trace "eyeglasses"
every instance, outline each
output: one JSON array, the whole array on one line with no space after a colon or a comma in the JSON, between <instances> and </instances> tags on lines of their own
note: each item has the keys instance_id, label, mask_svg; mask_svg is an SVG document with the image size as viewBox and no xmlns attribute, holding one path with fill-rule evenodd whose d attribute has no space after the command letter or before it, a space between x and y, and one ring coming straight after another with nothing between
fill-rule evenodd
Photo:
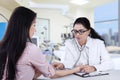
<instances>
[{"instance_id":1,"label":"eyeglasses","mask_svg":"<svg viewBox=\"0 0 120 80\"><path fill-rule=\"evenodd\" d=\"M87 31L89 30L77 30L73 29L71 32L75 34L79 33L81 35Z\"/></svg>"}]
</instances>

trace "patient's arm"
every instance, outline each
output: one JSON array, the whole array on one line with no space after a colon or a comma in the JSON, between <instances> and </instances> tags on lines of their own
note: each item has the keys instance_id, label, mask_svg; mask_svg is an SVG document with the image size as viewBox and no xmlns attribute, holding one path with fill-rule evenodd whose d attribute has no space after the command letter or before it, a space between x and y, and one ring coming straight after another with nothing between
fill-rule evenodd
<instances>
[{"instance_id":1,"label":"patient's arm","mask_svg":"<svg viewBox=\"0 0 120 80\"><path fill-rule=\"evenodd\" d=\"M55 69L64 69L64 64L63 63L53 62L52 65Z\"/></svg>"},{"instance_id":2,"label":"patient's arm","mask_svg":"<svg viewBox=\"0 0 120 80\"><path fill-rule=\"evenodd\" d=\"M55 75L50 77L51 78L55 78L64 76L68 75L79 72L81 68L79 67L75 67L75 68L68 70L56 70L56 71Z\"/></svg>"}]
</instances>

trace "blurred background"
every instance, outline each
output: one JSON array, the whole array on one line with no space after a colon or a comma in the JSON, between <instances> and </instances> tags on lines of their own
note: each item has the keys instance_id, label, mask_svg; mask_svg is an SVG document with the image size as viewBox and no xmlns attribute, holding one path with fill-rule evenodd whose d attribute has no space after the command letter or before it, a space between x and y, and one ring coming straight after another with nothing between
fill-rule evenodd
<instances>
[{"instance_id":1,"label":"blurred background","mask_svg":"<svg viewBox=\"0 0 120 80\"><path fill-rule=\"evenodd\" d=\"M3 36L6 29L7 23L11 14L15 7L20 6L24 6L29 8L33 10L37 13L37 17L36 32L33 38L36 39L34 42L37 46L41 48L45 55L46 54L51 54L56 59L60 61L63 61L64 55L64 44L65 40L73 38L72 37L71 31L74 20L78 17L86 17L90 20L91 24L91 28L92 26L104 39L106 43L106 47L109 52L112 59L114 61L115 69L120 69L120 8L120 1L118 0L0 0L0 40L1 40Z\"/></svg>"}]
</instances>

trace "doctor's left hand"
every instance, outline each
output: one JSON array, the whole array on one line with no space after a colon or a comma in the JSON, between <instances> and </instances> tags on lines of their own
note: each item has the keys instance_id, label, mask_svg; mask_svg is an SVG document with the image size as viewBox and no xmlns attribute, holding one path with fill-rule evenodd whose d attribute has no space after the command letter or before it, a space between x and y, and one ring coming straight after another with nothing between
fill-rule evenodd
<instances>
[{"instance_id":1,"label":"doctor's left hand","mask_svg":"<svg viewBox=\"0 0 120 80\"><path fill-rule=\"evenodd\" d=\"M86 73L90 73L96 71L96 68L93 66L88 65L84 65L84 68L83 66L82 71Z\"/></svg>"}]
</instances>

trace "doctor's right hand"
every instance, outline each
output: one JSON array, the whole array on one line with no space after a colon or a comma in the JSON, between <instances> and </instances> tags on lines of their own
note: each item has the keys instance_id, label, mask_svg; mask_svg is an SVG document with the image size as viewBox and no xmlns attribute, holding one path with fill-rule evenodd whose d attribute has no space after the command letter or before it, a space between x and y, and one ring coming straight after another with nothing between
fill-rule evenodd
<instances>
[{"instance_id":1,"label":"doctor's right hand","mask_svg":"<svg viewBox=\"0 0 120 80\"><path fill-rule=\"evenodd\" d=\"M60 69L60 70L64 69L64 64L63 63L53 62L52 65L55 69Z\"/></svg>"}]
</instances>

